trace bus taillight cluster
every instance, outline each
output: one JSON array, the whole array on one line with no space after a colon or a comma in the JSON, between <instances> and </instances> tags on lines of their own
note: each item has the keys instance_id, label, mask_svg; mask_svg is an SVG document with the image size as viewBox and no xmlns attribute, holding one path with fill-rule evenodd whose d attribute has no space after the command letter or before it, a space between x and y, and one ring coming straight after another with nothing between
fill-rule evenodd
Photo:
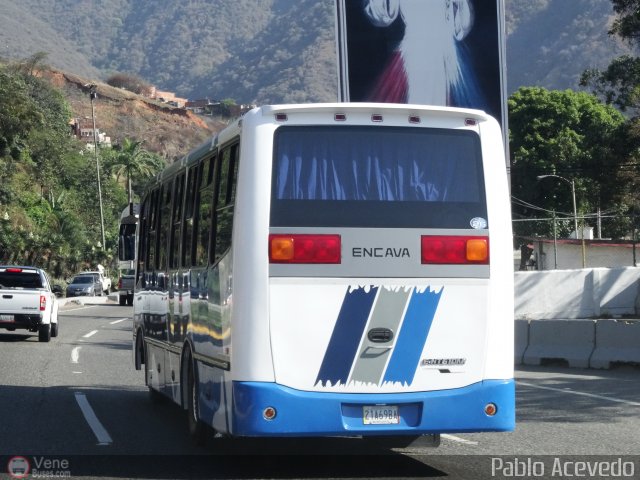
<instances>
[{"instance_id":1,"label":"bus taillight cluster","mask_svg":"<svg viewBox=\"0 0 640 480\"><path fill-rule=\"evenodd\" d=\"M421 254L422 264L489 264L489 239L485 236L450 236L434 235L434 236L421 236Z\"/></svg>"},{"instance_id":2,"label":"bus taillight cluster","mask_svg":"<svg viewBox=\"0 0 640 480\"><path fill-rule=\"evenodd\" d=\"M294 263L317 264L339 264L341 261L341 239L340 235L313 234L302 234L284 235L274 234L269 236L269 254L271 263Z\"/></svg>"}]
</instances>

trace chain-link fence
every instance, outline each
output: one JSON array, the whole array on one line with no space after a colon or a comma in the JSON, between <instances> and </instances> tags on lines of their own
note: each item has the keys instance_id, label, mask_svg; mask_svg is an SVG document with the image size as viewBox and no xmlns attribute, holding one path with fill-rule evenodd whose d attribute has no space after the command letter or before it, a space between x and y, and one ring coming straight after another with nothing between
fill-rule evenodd
<instances>
[{"instance_id":1,"label":"chain-link fence","mask_svg":"<svg viewBox=\"0 0 640 480\"><path fill-rule=\"evenodd\" d=\"M638 259L640 252L639 232L634 227L637 223L637 217L627 216L596 216L592 217L565 217L529 219L513 219L515 258L515 270L543 270L605 267L607 268L633 266L638 266ZM624 230L631 232L624 235L619 234Z\"/></svg>"}]
</instances>

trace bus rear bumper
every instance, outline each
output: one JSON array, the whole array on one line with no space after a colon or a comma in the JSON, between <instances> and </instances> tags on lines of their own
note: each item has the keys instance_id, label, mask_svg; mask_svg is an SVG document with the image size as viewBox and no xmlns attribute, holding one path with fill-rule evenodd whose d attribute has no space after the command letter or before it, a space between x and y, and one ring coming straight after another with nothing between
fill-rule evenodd
<instances>
[{"instance_id":1,"label":"bus rear bumper","mask_svg":"<svg viewBox=\"0 0 640 480\"><path fill-rule=\"evenodd\" d=\"M488 380L457 389L426 392L394 394L351 394L304 392L273 383L247 382L233 382L233 403L235 412L232 432L233 436L331 436L408 435L466 432L511 431L515 428L515 383L513 379L505 380ZM388 406L397 406L398 424L363 424L363 406ZM491 403L497 407L496 415L490 416L485 413L485 407ZM275 409L275 416L269 420L265 418L265 411L270 407Z\"/></svg>"}]
</instances>

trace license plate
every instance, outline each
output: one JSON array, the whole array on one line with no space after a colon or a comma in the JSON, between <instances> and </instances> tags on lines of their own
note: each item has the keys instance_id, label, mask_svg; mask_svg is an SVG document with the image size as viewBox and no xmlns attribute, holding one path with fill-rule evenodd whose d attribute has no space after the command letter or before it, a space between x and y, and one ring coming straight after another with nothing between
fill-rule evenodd
<instances>
[{"instance_id":1,"label":"license plate","mask_svg":"<svg viewBox=\"0 0 640 480\"><path fill-rule=\"evenodd\" d=\"M0 315L0 321L7 322L13 322L15 321L14 316L15 315Z\"/></svg>"},{"instance_id":2,"label":"license plate","mask_svg":"<svg viewBox=\"0 0 640 480\"><path fill-rule=\"evenodd\" d=\"M393 424L399 424L398 406L394 405L378 405L374 406L363 406L363 424L368 425Z\"/></svg>"}]
</instances>

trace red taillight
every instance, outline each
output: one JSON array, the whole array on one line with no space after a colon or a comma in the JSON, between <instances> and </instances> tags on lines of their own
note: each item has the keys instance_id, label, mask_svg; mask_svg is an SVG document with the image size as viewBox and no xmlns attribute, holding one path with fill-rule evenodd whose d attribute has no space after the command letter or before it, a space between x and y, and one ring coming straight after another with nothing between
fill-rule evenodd
<instances>
[{"instance_id":1,"label":"red taillight","mask_svg":"<svg viewBox=\"0 0 640 480\"><path fill-rule=\"evenodd\" d=\"M269 258L271 263L332 264L339 264L341 261L341 240L340 235L327 235L295 234L289 235L277 234L269 235Z\"/></svg>"},{"instance_id":2,"label":"red taillight","mask_svg":"<svg viewBox=\"0 0 640 480\"><path fill-rule=\"evenodd\" d=\"M119 290L122 289L122 278L119 278L118 283L118 288Z\"/></svg>"},{"instance_id":3,"label":"red taillight","mask_svg":"<svg viewBox=\"0 0 640 480\"><path fill-rule=\"evenodd\" d=\"M40 295L40 311L42 311L46 310L46 296L44 295Z\"/></svg>"},{"instance_id":4,"label":"red taillight","mask_svg":"<svg viewBox=\"0 0 640 480\"><path fill-rule=\"evenodd\" d=\"M7 268L6 271L8 273L21 273L22 271L22 269L20 268Z\"/></svg>"},{"instance_id":5,"label":"red taillight","mask_svg":"<svg viewBox=\"0 0 640 480\"><path fill-rule=\"evenodd\" d=\"M421 256L422 264L489 264L489 239L485 236L421 236Z\"/></svg>"}]
</instances>

